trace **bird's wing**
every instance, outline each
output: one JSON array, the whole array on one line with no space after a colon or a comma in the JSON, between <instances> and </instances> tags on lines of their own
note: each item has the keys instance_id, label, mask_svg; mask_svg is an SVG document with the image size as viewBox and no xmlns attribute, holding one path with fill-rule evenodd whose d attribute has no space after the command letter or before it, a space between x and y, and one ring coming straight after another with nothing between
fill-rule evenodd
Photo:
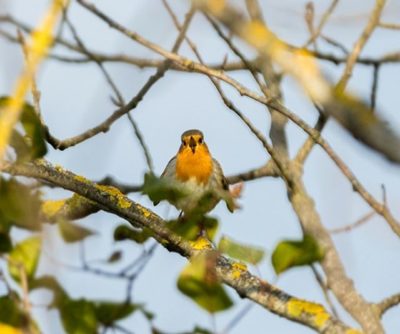
<instances>
[{"instance_id":1,"label":"bird's wing","mask_svg":"<svg viewBox=\"0 0 400 334\"><path fill-rule=\"evenodd\" d=\"M167 164L162 174L161 173L161 178L173 178L175 177L176 169L176 156L170 159L170 160Z\"/></svg>"},{"instance_id":2,"label":"bird's wing","mask_svg":"<svg viewBox=\"0 0 400 334\"><path fill-rule=\"evenodd\" d=\"M161 178L175 178L176 164L176 157L172 157L174 158L171 158L164 170L162 174L161 173ZM160 201L156 201L152 203L156 206L159 202Z\"/></svg>"},{"instance_id":3,"label":"bird's wing","mask_svg":"<svg viewBox=\"0 0 400 334\"><path fill-rule=\"evenodd\" d=\"M229 185L226 178L225 177L221 166L217 160L215 159L213 159L213 166L214 170L213 177L212 183L213 182L212 186L218 186L216 187L222 186L222 189L228 191L229 189Z\"/></svg>"},{"instance_id":4,"label":"bird's wing","mask_svg":"<svg viewBox=\"0 0 400 334\"><path fill-rule=\"evenodd\" d=\"M217 189L221 187L223 188L224 194L223 198L229 211L232 212L236 209L240 207L239 206L236 202L230 191L228 182L224 174L221 166L217 160L213 159L213 166L214 170L212 183L211 186L217 188Z\"/></svg>"}]
</instances>

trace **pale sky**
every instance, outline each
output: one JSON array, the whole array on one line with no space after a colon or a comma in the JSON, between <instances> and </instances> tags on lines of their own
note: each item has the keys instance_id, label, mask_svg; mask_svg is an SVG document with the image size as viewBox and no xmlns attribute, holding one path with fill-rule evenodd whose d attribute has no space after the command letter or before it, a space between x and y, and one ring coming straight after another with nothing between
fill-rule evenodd
<instances>
[{"instance_id":1,"label":"pale sky","mask_svg":"<svg viewBox=\"0 0 400 334\"><path fill-rule=\"evenodd\" d=\"M221 163L227 176L260 166L269 159L263 148L242 123L223 104L209 80L203 75L169 72L151 90L132 114L142 131L152 154L156 172L161 173L166 164L178 149L181 133L190 128L201 129L212 153ZM96 66L65 64L49 60L42 68L38 77L43 116L53 134L61 139L75 135L105 119L114 110L110 99L111 91ZM281 179L266 178L245 184L239 213L230 214L222 204L211 213L220 219L219 235L227 235L239 241L265 248L267 256L258 268L263 278L273 283L276 279L270 261L271 252L281 239L301 238L301 228L287 199L285 187ZM354 280L357 290L369 301L378 302L400 290L400 241L384 220L376 217L352 232L332 236L348 274ZM49 148L47 160L96 181L110 174L121 182L140 184L147 167L141 149L126 118L122 118L114 124L108 133L99 135L82 144L62 152ZM155 324L161 330L170 333L189 331L196 325L211 329L210 316L177 290L176 279L187 260L158 246L154 257L133 286L133 301L146 303L148 309L156 314ZM316 147L305 165L304 182L327 229L350 224L371 210L353 190L349 182L321 149ZM399 218L400 184L400 168L358 143L335 122L331 120L322 134L350 167L367 189L378 199L382 198L381 183L386 186L388 202L395 216ZM125 284L121 281L75 272L53 262L54 257L63 263L79 265L79 246L65 246L54 227L46 227L47 237L39 273L53 272L72 296L121 301L125 298ZM170 49L177 34L160 1L97 0L96 4L107 14L148 39ZM110 53L125 53L139 57L158 57L115 31L76 4L71 6L70 17L89 48ZM109 267L115 272L140 254L142 247L129 242L113 243L112 232L122 219L106 213L99 213L82 220L82 224L100 233L85 243L88 259L105 259L115 248L124 250L123 264ZM291 0L275 1L261 1L268 24L280 37L296 45L302 44L308 37L303 15L306 1ZM374 1L341 1L325 32L350 48L359 35ZM310 329L279 317L255 305L230 334L248 333L312 333ZM398 113L400 65L386 65L381 69L377 103L379 111L400 134L400 117ZM305 267L291 270L278 278L277 286L292 295L327 305L310 268ZM205 59L210 62L221 62L228 50L202 17L197 15L188 33ZM22 65L22 54L19 48L0 37L0 95L9 94ZM155 70L144 70L120 64L106 64L126 100L130 99ZM7 12L33 26L44 13L48 0L1 0L0 13ZM317 113L293 80L287 77L283 86L286 105L311 125L316 121ZM260 106L223 85L229 95L264 134L269 130L270 121L268 113ZM379 30L368 43L362 55L377 56L398 50L399 33ZM351 91L367 100L370 94L372 67L357 67L349 86ZM61 325L55 311L34 308L44 334L62 333ZM234 307L216 316L217 331L222 331L226 325L247 303L227 288L236 303ZM388 333L400 333L400 306L386 312L382 320ZM155 208L145 196L130 194L131 198L152 209L165 218L177 216L176 209L168 210L166 203ZM295 126L288 124L289 149L293 155L307 136ZM136 315L120 323L135 333L149 333L148 323L140 316ZM384 17L387 22L400 22L400 4L392 0L387 6ZM343 67L323 63L323 72L334 81L341 75ZM188 0L170 1L181 20L187 8ZM256 89L248 73L236 72L231 75L250 87ZM35 292L32 299L38 303L47 302L50 295L46 292ZM68 192L56 190L46 193L47 198L64 197ZM330 1L317 1L316 14L323 13ZM340 311L340 316L347 324L356 325L346 313ZM194 57L186 45L180 50L183 55ZM64 48L55 48L56 54L69 54Z\"/></svg>"}]
</instances>

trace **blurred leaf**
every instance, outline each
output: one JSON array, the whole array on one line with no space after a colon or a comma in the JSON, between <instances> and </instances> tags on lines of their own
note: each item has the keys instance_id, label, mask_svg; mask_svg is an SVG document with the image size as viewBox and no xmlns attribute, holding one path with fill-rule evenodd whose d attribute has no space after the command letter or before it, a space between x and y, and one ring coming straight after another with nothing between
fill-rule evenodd
<instances>
[{"instance_id":1,"label":"blurred leaf","mask_svg":"<svg viewBox=\"0 0 400 334\"><path fill-rule=\"evenodd\" d=\"M218 220L214 218L210 217L202 216L195 216L191 215L189 219L184 219L172 220L167 223L167 226L170 230L184 238L192 241L197 239L200 234L204 231L209 239L212 240L214 239L216 232L218 228Z\"/></svg>"},{"instance_id":2,"label":"blurred leaf","mask_svg":"<svg viewBox=\"0 0 400 334\"><path fill-rule=\"evenodd\" d=\"M197 326L196 325L192 332L188 333L189 334L213 334L213 332L201 327Z\"/></svg>"},{"instance_id":3,"label":"blurred leaf","mask_svg":"<svg viewBox=\"0 0 400 334\"><path fill-rule=\"evenodd\" d=\"M95 306L92 302L82 299L77 300L65 299L61 304L59 310L60 310L62 323L66 333L71 334L96 334L98 325L96 317Z\"/></svg>"},{"instance_id":4,"label":"blurred leaf","mask_svg":"<svg viewBox=\"0 0 400 334\"><path fill-rule=\"evenodd\" d=\"M115 251L111 254L110 255L108 259L107 258L107 263L114 263L120 261L122 257L122 251L118 250L116 251Z\"/></svg>"},{"instance_id":5,"label":"blurred leaf","mask_svg":"<svg viewBox=\"0 0 400 334\"><path fill-rule=\"evenodd\" d=\"M18 157L18 161L27 161L42 157L47 153L47 149L45 141L45 133L39 118L34 109L29 103L25 102L23 108L20 119L20 120L26 136L22 135L14 129L10 143L11 145L16 151ZM6 105L10 98L6 96L2 96L0 99L0 108Z\"/></svg>"},{"instance_id":6,"label":"blurred leaf","mask_svg":"<svg viewBox=\"0 0 400 334\"><path fill-rule=\"evenodd\" d=\"M220 239L218 246L218 249L222 252L233 258L246 262L256 265L263 259L264 255L264 251L260 248L252 246L246 245L241 244L225 236Z\"/></svg>"},{"instance_id":7,"label":"blurred leaf","mask_svg":"<svg viewBox=\"0 0 400 334\"><path fill-rule=\"evenodd\" d=\"M0 333L3 334L24 334L24 331L21 330L5 324L0 323Z\"/></svg>"},{"instance_id":8,"label":"blurred leaf","mask_svg":"<svg viewBox=\"0 0 400 334\"><path fill-rule=\"evenodd\" d=\"M144 177L144 183L142 189L142 193L147 194L152 201L157 203L162 200L168 200L172 202L176 202L179 199L184 197L188 194L187 189L177 182L164 178L160 178L151 173L146 173Z\"/></svg>"},{"instance_id":9,"label":"blurred leaf","mask_svg":"<svg viewBox=\"0 0 400 334\"><path fill-rule=\"evenodd\" d=\"M102 324L106 326L110 326L117 321L125 318L138 309L137 305L133 304L122 303L106 302L97 302L95 305L95 312L97 320Z\"/></svg>"},{"instance_id":10,"label":"blurred leaf","mask_svg":"<svg viewBox=\"0 0 400 334\"><path fill-rule=\"evenodd\" d=\"M26 138L22 135L16 130L14 129L11 135L10 142L9 142L11 147L13 147L16 153L17 157L17 162L26 162L32 160L31 157L32 156L31 149L27 142Z\"/></svg>"},{"instance_id":11,"label":"blurred leaf","mask_svg":"<svg viewBox=\"0 0 400 334\"><path fill-rule=\"evenodd\" d=\"M41 226L39 216L41 202L39 198L39 194L28 187L17 181L13 178L9 179L0 178L0 226L6 226L15 225L19 227L35 231L40 229Z\"/></svg>"},{"instance_id":12,"label":"blurred leaf","mask_svg":"<svg viewBox=\"0 0 400 334\"><path fill-rule=\"evenodd\" d=\"M81 241L90 236L96 234L93 231L86 228L65 220L63 220L58 223L58 227L62 237L65 242L70 243Z\"/></svg>"},{"instance_id":13,"label":"blurred leaf","mask_svg":"<svg viewBox=\"0 0 400 334\"><path fill-rule=\"evenodd\" d=\"M40 276L42 277L32 279L30 283L30 290L45 288L53 292L53 300L51 303L50 307L60 307L61 305L64 301L65 300L69 298L66 292L62 287L58 281L52 276L47 275L43 276Z\"/></svg>"},{"instance_id":14,"label":"blurred leaf","mask_svg":"<svg viewBox=\"0 0 400 334\"><path fill-rule=\"evenodd\" d=\"M32 105L25 103L23 109L20 120L25 130L26 135L30 138L31 142L32 152L32 158L34 159L42 157L47 153L47 149L45 141L45 133L39 118L34 109Z\"/></svg>"},{"instance_id":15,"label":"blurred leaf","mask_svg":"<svg viewBox=\"0 0 400 334\"><path fill-rule=\"evenodd\" d=\"M35 274L36 269L39 259L41 251L42 241L40 237L36 236L26 239L15 246L11 252L9 256L8 263L8 268L10 273L14 280L20 283L21 277L21 268L23 268L28 280L32 280Z\"/></svg>"},{"instance_id":16,"label":"blurred leaf","mask_svg":"<svg viewBox=\"0 0 400 334\"><path fill-rule=\"evenodd\" d=\"M11 251L12 249L12 244L11 239L8 233L6 233L0 232L0 254L3 253L7 253Z\"/></svg>"},{"instance_id":17,"label":"blurred leaf","mask_svg":"<svg viewBox=\"0 0 400 334\"><path fill-rule=\"evenodd\" d=\"M324 110L331 115L356 138L364 144L386 156L389 160L400 163L400 139L399 135L395 133L388 123L382 119L377 111L373 112L366 103L357 98L347 94L334 91L330 100L324 104Z\"/></svg>"},{"instance_id":18,"label":"blurred leaf","mask_svg":"<svg viewBox=\"0 0 400 334\"><path fill-rule=\"evenodd\" d=\"M25 327L28 323L28 318L25 313L20 307L16 294L13 299L11 296L0 296L0 323L6 324L10 325L14 327ZM0 331L0 333L4 334L3 331Z\"/></svg>"},{"instance_id":19,"label":"blurred leaf","mask_svg":"<svg viewBox=\"0 0 400 334\"><path fill-rule=\"evenodd\" d=\"M286 240L279 243L275 249L272 255L272 262L275 272L279 274L295 266L300 266L310 264L316 261L319 261L323 258L324 254L322 250L319 246L317 242L313 237L309 235L305 235L303 240L299 241Z\"/></svg>"},{"instance_id":20,"label":"blurred leaf","mask_svg":"<svg viewBox=\"0 0 400 334\"><path fill-rule=\"evenodd\" d=\"M12 242L9 234L10 232L11 226L8 221L7 221L2 218L1 211L1 202L0 204L0 254L4 253L8 253L12 248ZM0 188L0 192L1 194L1 190ZM1 183L0 185L1 188ZM1 178L0 181L1 182Z\"/></svg>"},{"instance_id":21,"label":"blurred leaf","mask_svg":"<svg viewBox=\"0 0 400 334\"><path fill-rule=\"evenodd\" d=\"M114 240L116 241L131 240L136 242L137 243L141 244L148 240L148 238L152 236L152 235L151 231L145 228L141 230L131 228L124 224L123 225L119 225L114 231Z\"/></svg>"},{"instance_id":22,"label":"blurred leaf","mask_svg":"<svg viewBox=\"0 0 400 334\"><path fill-rule=\"evenodd\" d=\"M215 271L215 258L208 256L203 253L193 258L191 262L184 268L179 277L177 283L178 289L204 309L211 313L225 310L232 306L232 302L231 300L218 280Z\"/></svg>"},{"instance_id":23,"label":"blurred leaf","mask_svg":"<svg viewBox=\"0 0 400 334\"><path fill-rule=\"evenodd\" d=\"M153 312L149 311L141 304L136 304L138 307L138 305L140 306L140 310L143 315L144 315L147 320L151 321L155 316Z\"/></svg>"}]
</instances>

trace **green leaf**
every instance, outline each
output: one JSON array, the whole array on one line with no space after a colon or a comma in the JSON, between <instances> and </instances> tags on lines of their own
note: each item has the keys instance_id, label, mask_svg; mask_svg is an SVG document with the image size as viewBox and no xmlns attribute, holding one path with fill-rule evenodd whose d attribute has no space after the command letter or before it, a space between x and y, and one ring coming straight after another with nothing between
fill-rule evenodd
<instances>
[{"instance_id":1,"label":"green leaf","mask_svg":"<svg viewBox=\"0 0 400 334\"><path fill-rule=\"evenodd\" d=\"M10 237L8 233L0 232L0 254L10 252L12 249L12 242Z\"/></svg>"},{"instance_id":2,"label":"green leaf","mask_svg":"<svg viewBox=\"0 0 400 334\"><path fill-rule=\"evenodd\" d=\"M142 304L137 304L135 305L139 305L141 313L142 313L144 317L145 316L146 319L150 321L154 319L155 316L153 312L149 311L146 309L145 308Z\"/></svg>"},{"instance_id":3,"label":"green leaf","mask_svg":"<svg viewBox=\"0 0 400 334\"><path fill-rule=\"evenodd\" d=\"M177 284L179 290L194 301L201 307L211 313L225 310L232 306L232 302L231 300L218 280L214 270L215 266L215 257L203 254L199 254L184 268L178 279Z\"/></svg>"},{"instance_id":4,"label":"green leaf","mask_svg":"<svg viewBox=\"0 0 400 334\"><path fill-rule=\"evenodd\" d=\"M197 326L196 326L193 331L192 333L195 334L213 334L213 332L201 327Z\"/></svg>"},{"instance_id":5,"label":"green leaf","mask_svg":"<svg viewBox=\"0 0 400 334\"><path fill-rule=\"evenodd\" d=\"M26 102L25 102L23 106L20 121L25 132L25 136L20 135L17 131L14 131L10 144L16 150L19 161L31 160L42 157L47 153L47 149L45 141L45 132L41 124L41 122L33 106ZM6 106L11 98L3 95L0 99L0 108Z\"/></svg>"},{"instance_id":6,"label":"green leaf","mask_svg":"<svg viewBox=\"0 0 400 334\"><path fill-rule=\"evenodd\" d=\"M201 233L205 232L209 240L213 240L215 236L216 232L218 228L218 220L211 217L191 215L188 220L184 219L172 220L167 223L167 226L170 230L186 239L191 241L196 240Z\"/></svg>"},{"instance_id":7,"label":"green leaf","mask_svg":"<svg viewBox=\"0 0 400 334\"><path fill-rule=\"evenodd\" d=\"M58 223L58 227L62 237L65 242L70 243L77 242L81 241L90 236L95 234L96 233L91 230L86 228L65 220L63 220Z\"/></svg>"},{"instance_id":8,"label":"green leaf","mask_svg":"<svg viewBox=\"0 0 400 334\"><path fill-rule=\"evenodd\" d=\"M29 320L24 311L20 308L18 298L15 294L7 296L0 296L0 323L8 324L14 327L24 327L28 324Z\"/></svg>"},{"instance_id":9,"label":"green leaf","mask_svg":"<svg viewBox=\"0 0 400 334\"><path fill-rule=\"evenodd\" d=\"M69 299L68 295L57 280L52 276L46 275L44 276L40 276L42 277L32 279L30 283L30 290L45 288L53 292L53 300L50 305L49 307L55 307L59 308L64 301L68 299Z\"/></svg>"},{"instance_id":10,"label":"green leaf","mask_svg":"<svg viewBox=\"0 0 400 334\"><path fill-rule=\"evenodd\" d=\"M41 225L39 217L41 202L39 196L39 194L28 187L17 181L13 178L9 179L0 178L0 226L3 226L3 230L7 226L15 225L22 228L35 231L40 229Z\"/></svg>"},{"instance_id":11,"label":"green leaf","mask_svg":"<svg viewBox=\"0 0 400 334\"><path fill-rule=\"evenodd\" d=\"M119 225L114 231L114 240L116 241L131 240L137 242L135 243L143 244L146 240L147 242L148 238L152 236L152 235L151 231L145 228L141 230L131 228L126 225Z\"/></svg>"},{"instance_id":12,"label":"green leaf","mask_svg":"<svg viewBox=\"0 0 400 334\"><path fill-rule=\"evenodd\" d=\"M66 333L71 334L96 334L98 325L96 316L95 307L94 303L88 301L84 299L74 300L69 299L65 299L60 306L60 310L62 323Z\"/></svg>"},{"instance_id":13,"label":"green leaf","mask_svg":"<svg viewBox=\"0 0 400 334\"><path fill-rule=\"evenodd\" d=\"M264 251L260 248L248 245L244 245L237 242L225 236L220 239L218 246L218 249L222 252L233 258L246 262L256 265L263 259L264 255Z\"/></svg>"},{"instance_id":14,"label":"green leaf","mask_svg":"<svg viewBox=\"0 0 400 334\"><path fill-rule=\"evenodd\" d=\"M117 321L125 318L138 309L137 305L133 304L124 303L106 302L97 302L95 305L95 312L97 320L102 324L106 326L110 326Z\"/></svg>"},{"instance_id":15,"label":"green leaf","mask_svg":"<svg viewBox=\"0 0 400 334\"><path fill-rule=\"evenodd\" d=\"M142 189L142 193L147 194L152 201L157 203L162 200L168 200L174 202L188 195L187 189L177 182L167 179L158 177L151 173L146 173L144 177L144 183Z\"/></svg>"},{"instance_id":16,"label":"green leaf","mask_svg":"<svg viewBox=\"0 0 400 334\"><path fill-rule=\"evenodd\" d=\"M40 256L42 241L40 237L36 236L25 239L20 243L16 245L9 255L8 264L8 268L11 275L17 282L21 282L21 268L23 269L29 281L32 280L35 274L37 266Z\"/></svg>"},{"instance_id":17,"label":"green leaf","mask_svg":"<svg viewBox=\"0 0 400 334\"><path fill-rule=\"evenodd\" d=\"M313 237L309 235L305 235L303 240L299 241L288 240L282 241L278 244L274 251L272 255L272 262L275 272L279 274L295 266L299 266L306 265L310 264L316 261L319 261L323 258L324 254L322 250L319 246L317 242Z\"/></svg>"},{"instance_id":18,"label":"green leaf","mask_svg":"<svg viewBox=\"0 0 400 334\"><path fill-rule=\"evenodd\" d=\"M32 159L43 157L47 153L47 149L45 141L45 133L39 118L34 109L32 105L25 103L24 105L22 114L20 119L26 134L30 140L31 144L32 152Z\"/></svg>"},{"instance_id":19,"label":"green leaf","mask_svg":"<svg viewBox=\"0 0 400 334\"><path fill-rule=\"evenodd\" d=\"M17 162L21 162L19 163L26 162L32 160L32 156L31 149L27 142L26 138L22 135L16 130L14 129L11 136L10 141L10 146L13 147L16 153L17 157Z\"/></svg>"}]
</instances>

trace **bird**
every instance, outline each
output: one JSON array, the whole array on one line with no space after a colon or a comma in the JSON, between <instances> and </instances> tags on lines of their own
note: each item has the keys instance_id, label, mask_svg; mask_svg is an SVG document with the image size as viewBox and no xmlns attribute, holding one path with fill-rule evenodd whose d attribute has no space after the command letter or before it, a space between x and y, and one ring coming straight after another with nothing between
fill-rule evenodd
<instances>
[{"instance_id":1,"label":"bird","mask_svg":"<svg viewBox=\"0 0 400 334\"><path fill-rule=\"evenodd\" d=\"M182 133L181 138L181 143L177 153L168 163L161 175L161 179L168 180L182 187L185 191L185 196L173 199L166 199L173 205L185 216L189 216L194 213L198 215L204 215L213 209L221 199L225 200L228 209L231 213L238 207L229 191L229 185L219 162L213 158L204 139L204 134L199 130L193 128Z\"/></svg>"}]
</instances>

